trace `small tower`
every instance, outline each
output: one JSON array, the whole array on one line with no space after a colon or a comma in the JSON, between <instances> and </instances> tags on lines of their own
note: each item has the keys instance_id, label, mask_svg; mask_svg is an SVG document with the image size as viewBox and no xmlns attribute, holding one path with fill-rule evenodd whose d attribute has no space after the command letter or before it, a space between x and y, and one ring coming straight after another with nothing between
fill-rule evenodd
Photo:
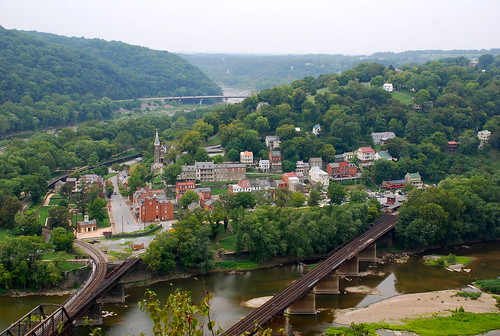
<instances>
[{"instance_id":1,"label":"small tower","mask_svg":"<svg viewBox=\"0 0 500 336\"><path fill-rule=\"evenodd\" d=\"M154 144L154 164L161 163L161 146L159 138L158 132L156 129L156 132Z\"/></svg>"}]
</instances>

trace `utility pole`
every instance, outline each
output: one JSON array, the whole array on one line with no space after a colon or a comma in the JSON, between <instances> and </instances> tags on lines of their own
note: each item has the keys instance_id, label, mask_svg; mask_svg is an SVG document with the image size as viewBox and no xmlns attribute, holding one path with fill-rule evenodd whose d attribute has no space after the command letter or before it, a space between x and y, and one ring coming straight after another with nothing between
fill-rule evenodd
<instances>
[{"instance_id":1,"label":"utility pole","mask_svg":"<svg viewBox=\"0 0 500 336\"><path fill-rule=\"evenodd\" d=\"M122 216L122 233L124 233L124 229L123 218L123 214Z\"/></svg>"}]
</instances>

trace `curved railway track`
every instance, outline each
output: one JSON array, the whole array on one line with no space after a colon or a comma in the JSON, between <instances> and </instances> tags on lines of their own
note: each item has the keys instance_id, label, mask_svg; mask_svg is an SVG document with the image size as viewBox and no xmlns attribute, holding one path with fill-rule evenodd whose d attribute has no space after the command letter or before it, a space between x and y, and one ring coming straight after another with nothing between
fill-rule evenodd
<instances>
[{"instance_id":1,"label":"curved railway track","mask_svg":"<svg viewBox=\"0 0 500 336\"><path fill-rule=\"evenodd\" d=\"M397 216L387 215L372 224L370 229L348 243L333 251L331 255L318 266L295 281L288 287L234 325L223 333L224 336L229 336L240 335L246 332L252 334L256 332L256 326L261 326L268 322L275 316L281 313L293 303L312 291L316 284L340 266L345 261L351 259L385 233L395 226L398 220Z\"/></svg>"}]
</instances>

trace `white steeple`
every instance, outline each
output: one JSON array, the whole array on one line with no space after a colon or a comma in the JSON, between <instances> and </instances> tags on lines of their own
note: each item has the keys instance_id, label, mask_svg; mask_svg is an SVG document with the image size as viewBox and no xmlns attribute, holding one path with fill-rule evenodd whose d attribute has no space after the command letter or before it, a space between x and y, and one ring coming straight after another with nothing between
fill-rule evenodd
<instances>
[{"instance_id":1,"label":"white steeple","mask_svg":"<svg viewBox=\"0 0 500 336\"><path fill-rule=\"evenodd\" d=\"M160 144L158 132L156 129L156 134L154 144L154 146L159 146Z\"/></svg>"}]
</instances>

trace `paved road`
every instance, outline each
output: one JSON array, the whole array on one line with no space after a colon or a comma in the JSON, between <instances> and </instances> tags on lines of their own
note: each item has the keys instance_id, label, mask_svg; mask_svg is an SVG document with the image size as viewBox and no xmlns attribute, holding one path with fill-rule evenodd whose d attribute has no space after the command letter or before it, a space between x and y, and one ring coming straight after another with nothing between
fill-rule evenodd
<instances>
[{"instance_id":1,"label":"paved road","mask_svg":"<svg viewBox=\"0 0 500 336\"><path fill-rule=\"evenodd\" d=\"M136 231L142 229L144 225L141 223L137 223L134 217L130 211L130 205L127 205L128 201L127 199L121 196L118 190L117 176L114 176L109 180L113 183L114 189L116 193L111 196L109 204L111 205L112 222L115 222L113 233L131 232Z\"/></svg>"}]
</instances>

